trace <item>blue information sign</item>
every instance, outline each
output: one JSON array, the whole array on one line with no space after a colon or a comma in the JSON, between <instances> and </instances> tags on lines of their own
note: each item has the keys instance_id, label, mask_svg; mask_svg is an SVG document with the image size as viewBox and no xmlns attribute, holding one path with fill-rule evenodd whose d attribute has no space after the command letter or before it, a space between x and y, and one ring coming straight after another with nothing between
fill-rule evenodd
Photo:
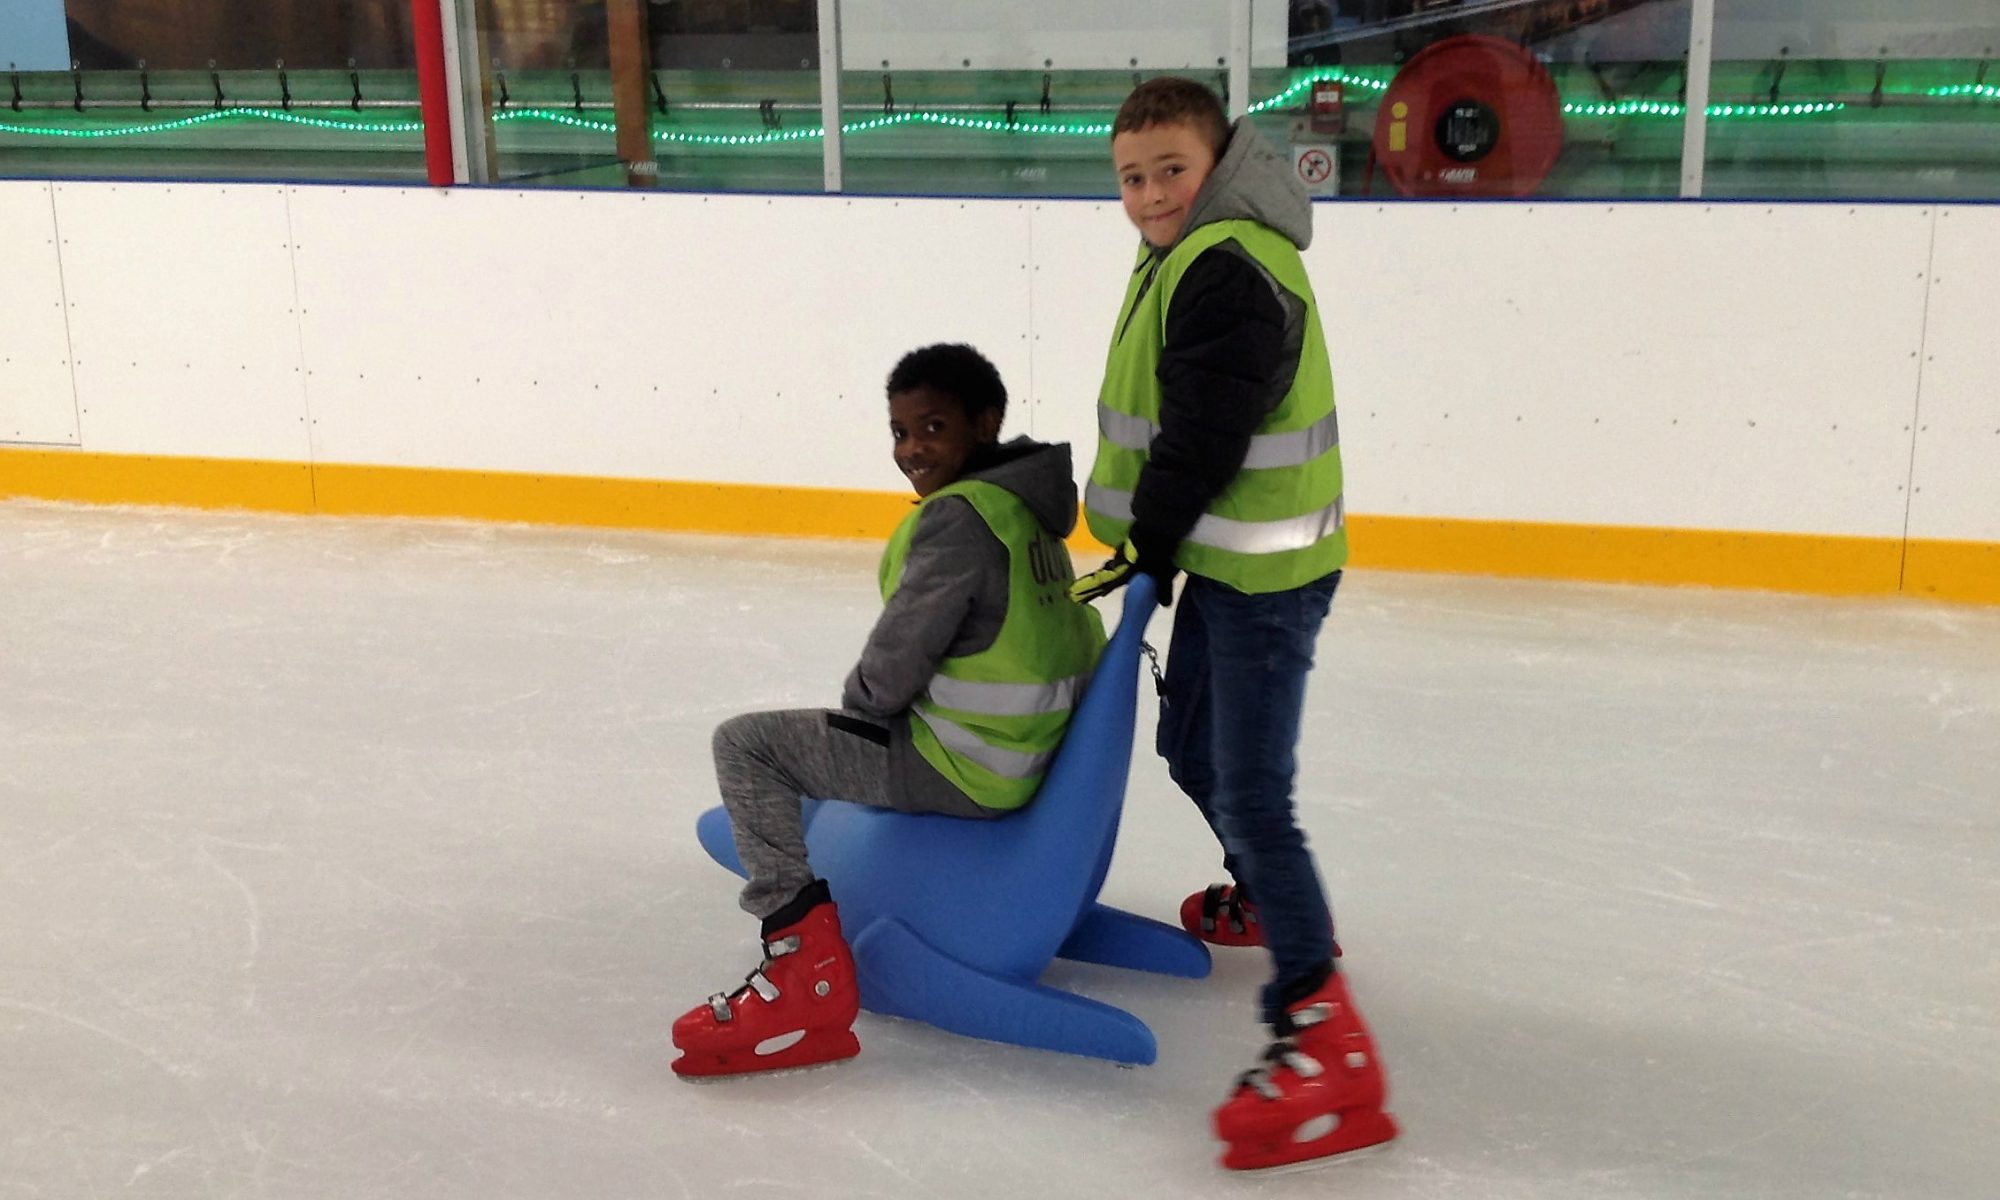
<instances>
[{"instance_id":1,"label":"blue information sign","mask_svg":"<svg viewBox=\"0 0 2000 1200\"><path fill-rule=\"evenodd\" d=\"M23 71L48 71L69 69L71 63L65 16L65 0L0 0L0 67L10 66Z\"/></svg>"}]
</instances>

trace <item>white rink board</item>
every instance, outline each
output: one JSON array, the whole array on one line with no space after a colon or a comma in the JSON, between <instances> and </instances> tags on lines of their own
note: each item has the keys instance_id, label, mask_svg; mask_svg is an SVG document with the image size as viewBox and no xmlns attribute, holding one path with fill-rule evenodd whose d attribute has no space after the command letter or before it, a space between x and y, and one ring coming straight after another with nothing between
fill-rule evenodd
<instances>
[{"instance_id":1,"label":"white rink board","mask_svg":"<svg viewBox=\"0 0 2000 1200\"><path fill-rule=\"evenodd\" d=\"M0 281L5 281L9 312L0 323L0 444L76 445L78 438L76 408L50 184L39 182L0 182Z\"/></svg>"},{"instance_id":2,"label":"white rink board","mask_svg":"<svg viewBox=\"0 0 2000 1200\"><path fill-rule=\"evenodd\" d=\"M1321 205L1309 264L1326 319L1349 462L1352 511L1375 514L1901 537L1932 211L1914 207L1513 204Z\"/></svg>"},{"instance_id":3,"label":"white rink board","mask_svg":"<svg viewBox=\"0 0 2000 1200\"><path fill-rule=\"evenodd\" d=\"M55 184L85 450L898 491L883 430L882 381L898 355L932 340L971 340L995 359L1017 401L1009 428L1078 444L1079 473L1087 468L1098 377L1136 242L1115 203L218 185ZM1354 513L1883 537L1903 536L1920 387L1927 379L1925 453L1916 458L1914 537L1993 539L2000 494L1987 443L2000 292L1979 264L1995 261L1994 210L1892 205L1330 204L1316 207L1317 239L1308 255L1333 351ZM1931 363L1919 362L1934 225L1943 285L1931 298ZM60 302L60 278L43 272L47 305Z\"/></svg>"},{"instance_id":4,"label":"white rink board","mask_svg":"<svg viewBox=\"0 0 2000 1200\"><path fill-rule=\"evenodd\" d=\"M890 466L883 381L899 356L929 341L973 339L1024 392L1029 378L1027 205L939 200L703 196L310 187L293 193L317 459L332 462L894 490L902 483Z\"/></svg>"},{"instance_id":5,"label":"white rink board","mask_svg":"<svg viewBox=\"0 0 2000 1200\"><path fill-rule=\"evenodd\" d=\"M1909 533L1912 538L2000 542L2000 206L1945 208L1938 223L1926 341L1926 360L1915 464L1916 472Z\"/></svg>"},{"instance_id":6,"label":"white rink board","mask_svg":"<svg viewBox=\"0 0 2000 1200\"><path fill-rule=\"evenodd\" d=\"M1139 243L1134 231L1117 203L1076 201L1033 204L1034 270L1034 435L1045 440L1070 441L1076 448L1079 476L1086 474L1097 433L1096 404L1111 338Z\"/></svg>"},{"instance_id":7,"label":"white rink board","mask_svg":"<svg viewBox=\"0 0 2000 1200\"><path fill-rule=\"evenodd\" d=\"M302 461L309 455L285 190L276 186L65 183L56 186L83 446L93 452Z\"/></svg>"}]
</instances>

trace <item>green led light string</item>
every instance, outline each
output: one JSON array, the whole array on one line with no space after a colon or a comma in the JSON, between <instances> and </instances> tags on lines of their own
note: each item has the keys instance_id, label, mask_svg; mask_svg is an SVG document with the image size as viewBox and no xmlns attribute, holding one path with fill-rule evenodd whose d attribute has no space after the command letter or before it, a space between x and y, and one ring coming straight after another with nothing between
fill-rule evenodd
<instances>
[{"instance_id":1,"label":"green led light string","mask_svg":"<svg viewBox=\"0 0 2000 1200\"><path fill-rule=\"evenodd\" d=\"M347 133L394 134L421 132L422 119L395 120L342 119L308 116L265 107L242 107L171 120L91 129L70 129L0 121L0 134L91 140L164 134L219 122L255 120ZM915 110L842 124L843 135L860 135L904 125L925 125L976 132L1037 136L1102 138L1112 130L1109 122L1010 121L999 118L979 118L926 110ZM749 147L820 140L825 134L822 126L741 134L713 134L659 129L653 136L661 143L715 147ZM1837 101L1764 104L1710 104L1706 113L1712 119L1808 119L1846 111L1848 104ZM1563 114L1583 118L1641 118L1678 119L1685 116L1685 105L1671 101L1630 99L1600 102L1563 102ZM1319 82L1336 82L1380 94L1392 86L1386 80L1340 71L1302 75L1281 91L1247 107L1252 114L1285 107ZM602 133L615 133L616 125L554 108L512 108L495 113L494 122L535 121ZM1981 83L1929 88L1923 95L1936 99L2000 100L2000 87Z\"/></svg>"},{"instance_id":2,"label":"green led light string","mask_svg":"<svg viewBox=\"0 0 2000 1200\"><path fill-rule=\"evenodd\" d=\"M1983 84L1968 84L1951 86L1930 88L1925 94L1937 98L1975 97L1991 100L2000 100L2000 86Z\"/></svg>"},{"instance_id":3,"label":"green led light string","mask_svg":"<svg viewBox=\"0 0 2000 1200\"><path fill-rule=\"evenodd\" d=\"M1254 114L1276 107L1280 107L1294 99L1318 82L1335 82L1354 85L1380 92L1388 89L1390 82L1341 72L1312 74L1296 80L1284 90L1262 101L1248 105L1247 113Z\"/></svg>"},{"instance_id":4,"label":"green led light string","mask_svg":"<svg viewBox=\"0 0 2000 1200\"><path fill-rule=\"evenodd\" d=\"M982 132L999 132L1067 136L1105 137L1112 131L1110 123L1007 122L1002 119L973 118L919 109L841 125L843 135L866 133L901 125L924 124ZM752 146L821 139L825 134L821 125L790 130L772 130L754 134L699 134L668 130L654 131L655 141L708 146ZM511 109L494 115L495 122L533 120L604 133L615 133L616 127L612 122L587 118L552 109Z\"/></svg>"},{"instance_id":5,"label":"green led light string","mask_svg":"<svg viewBox=\"0 0 2000 1200\"><path fill-rule=\"evenodd\" d=\"M422 120L399 121L348 120L305 116L273 109L250 107L216 111L174 120L97 129L74 130L42 126L28 126L0 122L0 132L85 140L147 135L170 132L227 120L253 119L348 132L375 133L398 133L422 131Z\"/></svg>"},{"instance_id":6,"label":"green led light string","mask_svg":"<svg viewBox=\"0 0 2000 1200\"><path fill-rule=\"evenodd\" d=\"M1728 119L1748 117L1785 117L1808 116L1844 111L1848 107L1845 102L1806 102L1782 104L1715 104L1708 106L1706 113L1710 119ZM1565 102L1561 108L1565 115L1596 117L1629 116L1639 115L1677 118L1686 115L1686 106L1675 102L1651 101L1588 103Z\"/></svg>"}]
</instances>

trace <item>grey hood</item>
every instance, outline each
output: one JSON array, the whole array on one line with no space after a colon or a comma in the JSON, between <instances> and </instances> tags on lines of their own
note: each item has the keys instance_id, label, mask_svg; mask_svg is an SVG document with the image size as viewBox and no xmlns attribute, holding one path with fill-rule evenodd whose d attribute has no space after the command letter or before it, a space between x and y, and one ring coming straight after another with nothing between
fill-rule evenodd
<instances>
[{"instance_id":1,"label":"grey hood","mask_svg":"<svg viewBox=\"0 0 2000 1200\"><path fill-rule=\"evenodd\" d=\"M1072 453L1069 443L1040 443L1022 435L992 449L978 467L964 476L1001 487L1020 498L1040 523L1058 538L1066 538L1077 524L1078 494L1073 477Z\"/></svg>"},{"instance_id":2,"label":"grey hood","mask_svg":"<svg viewBox=\"0 0 2000 1200\"><path fill-rule=\"evenodd\" d=\"M1201 226L1221 220L1244 219L1255 221L1284 235L1303 252L1312 239L1312 206L1303 185L1295 178L1291 163L1244 118L1234 122L1231 138L1222 157L1197 194L1180 235L1182 239Z\"/></svg>"}]
</instances>

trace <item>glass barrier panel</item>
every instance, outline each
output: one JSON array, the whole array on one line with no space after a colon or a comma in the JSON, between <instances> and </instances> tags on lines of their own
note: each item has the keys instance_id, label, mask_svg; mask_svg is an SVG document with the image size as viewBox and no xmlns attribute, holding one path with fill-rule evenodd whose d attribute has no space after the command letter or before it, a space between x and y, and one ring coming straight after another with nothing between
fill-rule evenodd
<instances>
[{"instance_id":1,"label":"glass barrier panel","mask_svg":"<svg viewBox=\"0 0 2000 1200\"><path fill-rule=\"evenodd\" d=\"M848 0L843 5L843 148L846 191L959 195L1111 197L1118 193L1109 153L1110 122L1136 83L1162 73L1194 77L1226 97L1234 4L1221 0L1166 0L1141 6L1094 0L1027 0L1004 6L965 6ZM1274 55L1283 52L1283 6L1260 3L1250 36Z\"/></svg>"},{"instance_id":2,"label":"glass barrier panel","mask_svg":"<svg viewBox=\"0 0 2000 1200\"><path fill-rule=\"evenodd\" d=\"M1155 75L1187 71L1104 70L844 72L843 78L845 189L851 192L944 195L1110 197L1118 193L1110 156L1110 123L1125 97L1139 81ZM1221 94L1227 85L1208 71L1205 80Z\"/></svg>"},{"instance_id":3,"label":"glass barrier panel","mask_svg":"<svg viewBox=\"0 0 2000 1200\"><path fill-rule=\"evenodd\" d=\"M511 185L574 187L656 186L701 191L822 191L824 184L820 131L819 39L816 0L627 0L480 0L476 44L466 50L472 70L480 73L493 153L487 177ZM642 169L618 148L621 122L652 152ZM621 112L615 99L620 69L642 100Z\"/></svg>"},{"instance_id":4,"label":"glass barrier panel","mask_svg":"<svg viewBox=\"0 0 2000 1200\"><path fill-rule=\"evenodd\" d=\"M1679 194L1689 16L1687 0L1291 0L1284 67L1258 59L1252 110L1259 129L1281 146L1289 145L1303 182L1320 195L1399 197L1641 197Z\"/></svg>"},{"instance_id":5,"label":"glass barrier panel","mask_svg":"<svg viewBox=\"0 0 2000 1200\"><path fill-rule=\"evenodd\" d=\"M1765 0L1721 0L1718 5L1704 195L1767 198L2000 198L2000 71L1992 67L1993 49L2000 44L2000 5L1991 0L1914 0L1891 6L1864 0L1819 0L1807 11Z\"/></svg>"},{"instance_id":6,"label":"glass barrier panel","mask_svg":"<svg viewBox=\"0 0 2000 1200\"><path fill-rule=\"evenodd\" d=\"M1686 0L1297 0L1289 5L1258 4L1248 36L1255 69L1246 101L1260 130L1292 156L1309 188L1323 196L1673 196L1679 192L1688 34ZM843 6L844 183L848 191L939 194L1108 196L1116 191L1103 159L1109 122L1132 85L1167 72L1194 77L1228 95L1232 4L1146 6L1042 2L979 10L850 0Z\"/></svg>"},{"instance_id":7,"label":"glass barrier panel","mask_svg":"<svg viewBox=\"0 0 2000 1200\"><path fill-rule=\"evenodd\" d=\"M697 0L641 4L639 18L618 19L619 0L482 0L476 52L496 151L491 177L503 182L580 186L652 185L705 190L820 191L825 185L817 4L806 0ZM1223 88L1230 5L1209 0L1167 0L1148 6L1044 0L978 8L901 0L846 0L840 12L844 70L840 79L844 191L966 195L1112 195L1107 140L1109 118L1137 79L1167 71L1200 73ZM615 60L636 43L644 45L646 113L617 112ZM619 154L620 122L640 122L657 161L641 174ZM1283 41L1283 13L1267 3L1263 27L1275 53Z\"/></svg>"},{"instance_id":8,"label":"glass barrier panel","mask_svg":"<svg viewBox=\"0 0 2000 1200\"><path fill-rule=\"evenodd\" d=\"M43 20L29 61L12 57L28 41L22 15L42 11L52 0L5 0L22 7L0 21L0 57L9 67L0 87L0 176L243 179L419 180L423 178L422 133L407 0L256 0L67 0L59 26Z\"/></svg>"}]
</instances>

